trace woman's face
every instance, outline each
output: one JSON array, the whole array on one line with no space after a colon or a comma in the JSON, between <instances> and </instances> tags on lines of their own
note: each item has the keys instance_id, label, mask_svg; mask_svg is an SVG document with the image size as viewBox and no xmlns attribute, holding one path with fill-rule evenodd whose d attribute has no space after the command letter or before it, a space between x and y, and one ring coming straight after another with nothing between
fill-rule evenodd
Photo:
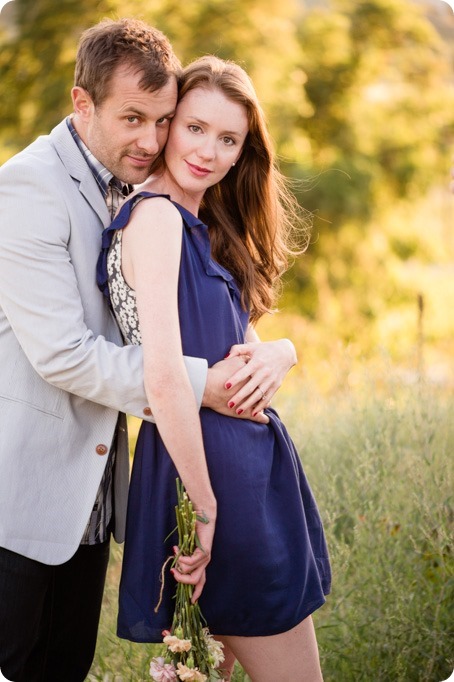
<instances>
[{"instance_id":1,"label":"woman's face","mask_svg":"<svg viewBox=\"0 0 454 682\"><path fill-rule=\"evenodd\" d=\"M245 107L227 98L220 90L198 87L188 92L178 104L175 116L172 121L168 140L165 150L166 165L173 181L187 194L201 197L207 188L219 182L228 172L234 163L239 159L248 131L248 121Z\"/></svg>"}]
</instances>

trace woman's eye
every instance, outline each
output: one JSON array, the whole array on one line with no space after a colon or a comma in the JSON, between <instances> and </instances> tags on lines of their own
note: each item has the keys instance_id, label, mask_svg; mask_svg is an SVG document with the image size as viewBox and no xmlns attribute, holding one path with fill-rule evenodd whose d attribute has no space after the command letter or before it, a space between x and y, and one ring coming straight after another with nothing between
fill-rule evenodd
<instances>
[{"instance_id":1,"label":"woman's eye","mask_svg":"<svg viewBox=\"0 0 454 682\"><path fill-rule=\"evenodd\" d=\"M235 140L233 138L225 136L225 137L222 138L224 144L229 145L233 145L235 144Z\"/></svg>"},{"instance_id":2,"label":"woman's eye","mask_svg":"<svg viewBox=\"0 0 454 682\"><path fill-rule=\"evenodd\" d=\"M192 132L197 133L201 131L201 130L200 126L193 124L195 125L189 125L189 128Z\"/></svg>"}]
</instances>

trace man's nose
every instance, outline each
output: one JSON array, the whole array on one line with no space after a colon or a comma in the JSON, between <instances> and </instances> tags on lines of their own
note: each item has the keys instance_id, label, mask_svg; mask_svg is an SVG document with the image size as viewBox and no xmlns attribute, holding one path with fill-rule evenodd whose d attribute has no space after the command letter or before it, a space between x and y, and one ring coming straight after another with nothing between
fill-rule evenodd
<instances>
[{"instance_id":1,"label":"man's nose","mask_svg":"<svg viewBox=\"0 0 454 682\"><path fill-rule=\"evenodd\" d=\"M157 154L160 150L156 129L154 126L148 129L140 137L137 141L137 144L139 148L147 152L148 154L153 155Z\"/></svg>"}]
</instances>

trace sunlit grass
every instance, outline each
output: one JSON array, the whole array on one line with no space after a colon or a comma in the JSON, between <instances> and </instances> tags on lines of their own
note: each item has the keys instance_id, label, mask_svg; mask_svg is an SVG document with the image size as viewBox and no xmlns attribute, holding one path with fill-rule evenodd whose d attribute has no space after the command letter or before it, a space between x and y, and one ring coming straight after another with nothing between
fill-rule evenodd
<instances>
[{"instance_id":1,"label":"sunlit grass","mask_svg":"<svg viewBox=\"0 0 454 682\"><path fill-rule=\"evenodd\" d=\"M438 682L446 679L454 669L453 643L454 601L453 526L454 518L453 495L454 405L452 398L426 386L404 387L393 382L386 390L369 383L359 395L341 395L318 403L317 415L305 414L301 408L297 439L324 518L334 570L333 591L326 605L315 617L326 680L345 682L367 681Z\"/></svg>"},{"instance_id":2,"label":"sunlit grass","mask_svg":"<svg viewBox=\"0 0 454 682\"><path fill-rule=\"evenodd\" d=\"M315 384L296 369L275 402L286 422L300 451L303 464L316 496L325 525L333 566L333 589L326 605L314 615L326 682L439 682L448 678L454 668L453 645L454 564L452 543L454 523L453 481L454 427L454 399L450 390L421 381L407 385L384 364L361 367L345 359L344 364L330 369L338 377L329 393L317 389ZM156 647L126 642L115 637L116 604L122 548L114 546L112 554L96 656L90 679L117 682L150 680L148 669L150 659L157 651ZM235 682L244 682L247 678L238 666Z\"/></svg>"}]
</instances>

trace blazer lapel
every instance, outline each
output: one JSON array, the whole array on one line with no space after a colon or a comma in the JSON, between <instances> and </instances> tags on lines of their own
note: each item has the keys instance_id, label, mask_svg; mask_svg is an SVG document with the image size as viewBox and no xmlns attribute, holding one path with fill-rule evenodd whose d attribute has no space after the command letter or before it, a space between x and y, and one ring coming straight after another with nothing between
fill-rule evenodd
<instances>
[{"instance_id":1,"label":"blazer lapel","mask_svg":"<svg viewBox=\"0 0 454 682\"><path fill-rule=\"evenodd\" d=\"M78 184L79 190L93 209L97 214L105 227L109 226L111 219L104 198L95 180L91 171L84 158L73 139L65 119L50 132L50 140L62 162L70 175Z\"/></svg>"}]
</instances>

